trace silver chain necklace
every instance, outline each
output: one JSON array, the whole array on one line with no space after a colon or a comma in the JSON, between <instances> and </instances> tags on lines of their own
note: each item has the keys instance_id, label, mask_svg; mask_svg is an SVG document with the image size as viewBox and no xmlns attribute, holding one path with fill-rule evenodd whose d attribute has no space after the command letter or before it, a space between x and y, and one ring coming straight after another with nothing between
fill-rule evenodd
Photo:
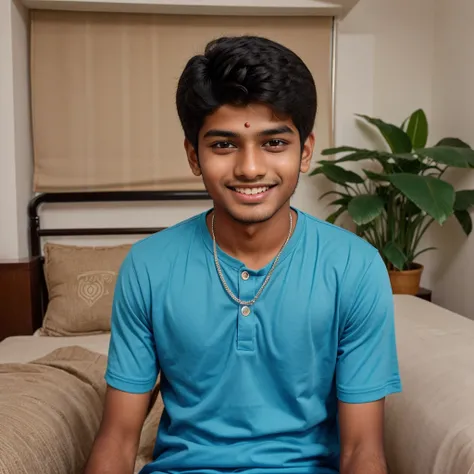
<instances>
[{"instance_id":1,"label":"silver chain necklace","mask_svg":"<svg viewBox=\"0 0 474 474\"><path fill-rule=\"evenodd\" d=\"M253 299L249 301L244 301L236 297L230 289L223 275L221 267L218 258L217 251L217 247L214 229L215 213L213 213L212 218L211 230L212 230L213 245L214 259L217 271L222 284L228 294L234 301L240 305L250 306L254 304L261 294L268 283L275 268L285 247L290 239L292 232L292 226L293 228L291 210L289 215L290 221L290 229L287 237L285 242L278 253L262 285L258 291Z\"/></svg>"}]
</instances>

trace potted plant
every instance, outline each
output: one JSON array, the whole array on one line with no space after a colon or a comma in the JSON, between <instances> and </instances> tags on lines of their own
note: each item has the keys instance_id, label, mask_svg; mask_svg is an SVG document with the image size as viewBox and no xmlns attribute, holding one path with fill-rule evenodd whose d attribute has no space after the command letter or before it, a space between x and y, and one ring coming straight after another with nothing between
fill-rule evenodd
<instances>
[{"instance_id":1,"label":"potted plant","mask_svg":"<svg viewBox=\"0 0 474 474\"><path fill-rule=\"evenodd\" d=\"M355 224L356 233L378 249L387 266L394 293L417 294L423 268L416 259L431 248L420 248L422 237L433 222L443 225L448 218L454 215L468 236L473 228L469 210L474 204L474 190L455 191L452 185L442 178L448 168L474 168L474 151L464 142L457 138L445 138L433 146L427 147L428 125L425 113L420 109L412 113L400 127L365 115L357 115L380 132L387 146L387 150L372 150L345 146L323 150L322 154L326 156L345 154L337 159L322 159L310 175L323 175L338 186L335 190L325 193L321 198L328 195L338 196L330 204L337 209L326 220L333 223L346 212ZM344 162L365 162L358 173L344 168Z\"/></svg>"}]
</instances>

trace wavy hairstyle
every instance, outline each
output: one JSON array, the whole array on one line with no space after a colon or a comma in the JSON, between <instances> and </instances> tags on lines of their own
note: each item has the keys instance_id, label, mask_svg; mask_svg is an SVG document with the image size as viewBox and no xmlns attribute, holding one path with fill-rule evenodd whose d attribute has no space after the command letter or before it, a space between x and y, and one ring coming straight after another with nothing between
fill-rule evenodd
<instances>
[{"instance_id":1,"label":"wavy hairstyle","mask_svg":"<svg viewBox=\"0 0 474 474\"><path fill-rule=\"evenodd\" d=\"M313 128L317 109L317 94L314 79L306 65L294 52L282 45L266 38L254 36L238 36L236 37L222 37L208 43L203 54L197 55L190 59L184 69L178 83L176 98L177 111L186 137L197 152L198 148L198 135L206 117L223 105L245 106L252 103L264 104L272 108L276 116L290 117L299 133L302 147Z\"/></svg>"}]
</instances>

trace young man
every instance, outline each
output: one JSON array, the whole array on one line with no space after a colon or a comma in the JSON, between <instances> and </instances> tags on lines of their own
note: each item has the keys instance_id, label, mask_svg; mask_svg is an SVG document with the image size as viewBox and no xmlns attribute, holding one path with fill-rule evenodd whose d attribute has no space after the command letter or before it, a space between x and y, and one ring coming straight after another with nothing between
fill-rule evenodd
<instances>
[{"instance_id":1,"label":"young man","mask_svg":"<svg viewBox=\"0 0 474 474\"><path fill-rule=\"evenodd\" d=\"M142 474L218 474L234 472L253 474L386 474L383 444L384 397L400 389L394 330L392 293L386 270L377 250L353 234L289 207L300 173L308 171L314 144L313 128L316 111L316 92L313 78L301 60L287 48L261 37L222 38L209 44L204 54L191 58L181 76L177 92L177 107L185 135L185 146L192 172L201 177L213 201L213 209L136 243L123 264L115 290L110 351L106 378L108 386L103 420L85 473L90 474L132 474L139 436L159 371L165 409L159 426L153 462L143 469Z\"/></svg>"}]
</instances>

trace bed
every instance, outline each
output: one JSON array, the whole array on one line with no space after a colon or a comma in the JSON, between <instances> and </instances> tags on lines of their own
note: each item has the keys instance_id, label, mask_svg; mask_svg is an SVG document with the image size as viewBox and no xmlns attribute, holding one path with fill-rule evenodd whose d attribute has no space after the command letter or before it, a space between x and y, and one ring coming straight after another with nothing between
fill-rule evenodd
<instances>
[{"instance_id":1,"label":"bed","mask_svg":"<svg viewBox=\"0 0 474 474\"><path fill-rule=\"evenodd\" d=\"M51 281L64 279L64 262L73 255L81 265L101 259L87 257L89 249L80 249L69 256L67 248L51 247L42 255L41 238L45 236L140 234L145 235L162 229L154 228L100 229L41 229L38 213L40 204L51 202L107 202L158 200L209 199L205 193L154 193L106 193L41 195L30 203L30 237L31 255L41 257L46 269L48 260L53 271L49 279L53 297L48 292L45 278L36 305L41 316L36 322L36 335L11 337L0 343L0 474L25 474L35 472L54 474L73 474L81 472L100 422L105 384L103 377L109 340L106 319L95 316L83 327L81 317L68 319L66 327L61 326L61 318L52 318L47 325L49 335L44 335L40 329L47 317L47 310L56 307L59 316L79 302L91 304L100 292L87 290L74 303L66 291L54 290ZM386 406L386 451L391 474L474 474L474 322L431 303L415 297L399 295L395 297L395 319L403 392L389 397ZM150 460L162 407L157 384L142 433L135 472ZM111 285L110 272L100 271L100 284ZM126 248L121 248L113 256L115 268ZM106 315L111 293L101 310ZM91 279L91 273L82 269L80 274ZM90 331L100 322L102 331Z\"/></svg>"},{"instance_id":2,"label":"bed","mask_svg":"<svg viewBox=\"0 0 474 474\"><path fill-rule=\"evenodd\" d=\"M0 343L0 364L7 363L25 363L43 357L49 353L62 347L75 346L79 346L89 350L100 354L107 355L110 336L111 335L107 334L84 336L54 337L37 335L29 336L14 336L6 339Z\"/></svg>"},{"instance_id":3,"label":"bed","mask_svg":"<svg viewBox=\"0 0 474 474\"><path fill-rule=\"evenodd\" d=\"M395 317L400 370L403 387L403 391L388 398L386 404L386 453L390 468L390 474L474 474L474 321L434 304L412 296L395 295Z\"/></svg>"},{"instance_id":4,"label":"bed","mask_svg":"<svg viewBox=\"0 0 474 474\"><path fill-rule=\"evenodd\" d=\"M38 195L30 201L28 208L30 257L40 260L38 280L41 284L40 291L32 292L33 310L31 316L34 334L10 337L0 343L0 474L27 474L34 472L53 474L69 474L82 473L100 423L106 386L104 378L110 335L110 316L115 280L121 263L131 245L73 245L44 242L45 237L112 236L129 236L134 240L159 231L165 227L63 228L43 228L41 214L50 203L68 203L79 206L83 203L129 203L161 201L194 201L209 200L207 193L200 191L141 191L135 192L47 193ZM150 460L162 407L158 383L154 390L149 412L142 431L135 472Z\"/></svg>"},{"instance_id":5,"label":"bed","mask_svg":"<svg viewBox=\"0 0 474 474\"><path fill-rule=\"evenodd\" d=\"M138 203L145 202L210 201L209 195L204 191L146 191L120 192L92 192L46 193L40 194L33 198L28 205L29 233L29 250L30 258L38 258L41 263L39 267L41 288L34 296L34 310L31 315L34 334L25 336L10 337L0 343L0 363L11 362L26 362L45 355L55 349L73 345L78 345L105 355L108 349L109 335L107 330L100 330L98 335L86 328L77 335L70 331L59 331L56 335L53 327L47 332L41 330L46 316L50 299L46 273L44 238L58 237L103 236L131 236L136 239L162 230L166 227L138 227L64 228L43 228L41 214L48 205L65 204L79 206L85 203ZM123 250L114 256L114 273L130 246L109 244L111 248ZM64 308L67 312L69 306L75 302L63 297ZM64 252L58 257L63 259L60 263L64 265L64 259L70 259ZM90 244L91 252L97 249L104 248ZM79 247L63 245L63 249ZM84 245L84 253L90 250ZM88 304L94 301L90 297ZM53 246L53 251L58 250Z\"/></svg>"}]
</instances>

